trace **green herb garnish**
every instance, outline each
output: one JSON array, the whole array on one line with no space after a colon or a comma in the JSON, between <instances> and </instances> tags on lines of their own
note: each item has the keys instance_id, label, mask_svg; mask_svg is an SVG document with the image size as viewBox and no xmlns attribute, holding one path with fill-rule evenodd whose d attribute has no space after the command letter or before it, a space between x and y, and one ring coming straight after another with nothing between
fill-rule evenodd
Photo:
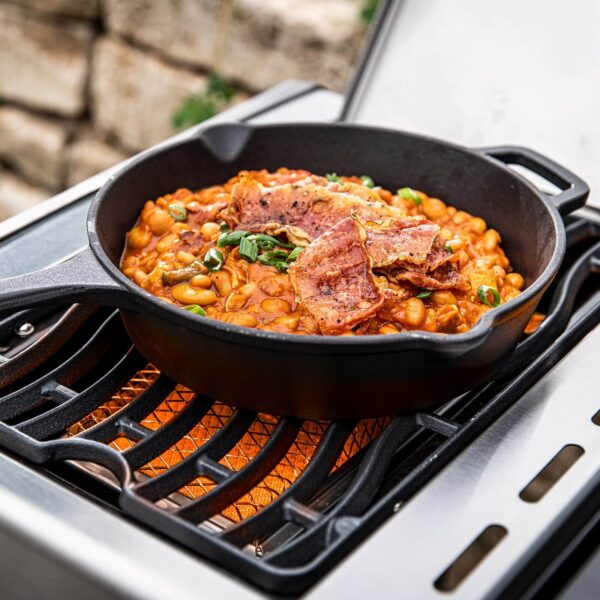
<instances>
[{"instance_id":1,"label":"green herb garnish","mask_svg":"<svg viewBox=\"0 0 600 600\"><path fill-rule=\"evenodd\" d=\"M338 177L337 173L330 173L326 175L326 177L329 182L333 182L342 184L343 182L339 176Z\"/></svg>"},{"instance_id":2,"label":"green herb garnish","mask_svg":"<svg viewBox=\"0 0 600 600\"><path fill-rule=\"evenodd\" d=\"M219 247L232 246L236 246L240 244L242 239L250 233L243 230L236 230L234 231L228 231L222 232L219 236L217 240L217 244Z\"/></svg>"},{"instance_id":3,"label":"green herb garnish","mask_svg":"<svg viewBox=\"0 0 600 600\"><path fill-rule=\"evenodd\" d=\"M296 247L292 244L286 243L276 238L262 233L252 236L255 240L259 247L265 249L271 249L275 246L292 249Z\"/></svg>"},{"instance_id":4,"label":"green herb garnish","mask_svg":"<svg viewBox=\"0 0 600 600\"><path fill-rule=\"evenodd\" d=\"M205 255L203 265L211 272L215 272L221 269L224 262L223 256L221 252L215 248L211 248Z\"/></svg>"},{"instance_id":5,"label":"green herb garnish","mask_svg":"<svg viewBox=\"0 0 600 600\"><path fill-rule=\"evenodd\" d=\"M280 273L286 273L289 265L290 257L295 253L294 260L298 255L300 253L295 251L299 248L295 248L292 252L288 253L280 250L275 250L267 252L259 256L258 259L260 263L269 266L275 267Z\"/></svg>"},{"instance_id":6,"label":"green herb garnish","mask_svg":"<svg viewBox=\"0 0 600 600\"><path fill-rule=\"evenodd\" d=\"M230 229L229 225L225 222L220 225L220 229L221 233L225 233L229 231Z\"/></svg>"},{"instance_id":7,"label":"green herb garnish","mask_svg":"<svg viewBox=\"0 0 600 600\"><path fill-rule=\"evenodd\" d=\"M422 290L418 295L417 293L416 298L421 299L425 299L429 298L432 294L433 292L430 290Z\"/></svg>"},{"instance_id":8,"label":"green herb garnish","mask_svg":"<svg viewBox=\"0 0 600 600\"><path fill-rule=\"evenodd\" d=\"M417 207L422 203L422 199L416 191L409 187L405 187L397 190L397 195L404 199L412 200Z\"/></svg>"},{"instance_id":9,"label":"green herb garnish","mask_svg":"<svg viewBox=\"0 0 600 600\"><path fill-rule=\"evenodd\" d=\"M258 256L259 250L258 246L255 240L250 237L242 237L240 241L239 248L239 254L249 262L255 262Z\"/></svg>"},{"instance_id":10,"label":"green herb garnish","mask_svg":"<svg viewBox=\"0 0 600 600\"><path fill-rule=\"evenodd\" d=\"M444 246L444 249L448 252L453 253L454 251L452 246L448 243L447 242Z\"/></svg>"},{"instance_id":11,"label":"green herb garnish","mask_svg":"<svg viewBox=\"0 0 600 600\"><path fill-rule=\"evenodd\" d=\"M477 290L477 294L480 301L488 306L495 308L501 304L501 299L500 295L498 291L495 287L484 285L480 285ZM492 299L491 301L489 295L491 295Z\"/></svg>"},{"instance_id":12,"label":"green herb garnish","mask_svg":"<svg viewBox=\"0 0 600 600\"><path fill-rule=\"evenodd\" d=\"M375 184L373 180L370 176L364 175L360 177L362 184L369 188L374 188Z\"/></svg>"},{"instance_id":13,"label":"green herb garnish","mask_svg":"<svg viewBox=\"0 0 600 600\"><path fill-rule=\"evenodd\" d=\"M207 316L207 314L205 310L200 306L196 304L192 304L194 305L189 305L184 307L184 311L185 310L192 313L192 314L196 314L202 316Z\"/></svg>"},{"instance_id":14,"label":"green herb garnish","mask_svg":"<svg viewBox=\"0 0 600 600\"><path fill-rule=\"evenodd\" d=\"M295 261L300 254L303 250L303 248L299 246L290 252L290 253L287 258L288 263L292 261Z\"/></svg>"},{"instance_id":15,"label":"green herb garnish","mask_svg":"<svg viewBox=\"0 0 600 600\"><path fill-rule=\"evenodd\" d=\"M185 221L187 218L187 212L186 208L180 205L176 204L171 204L168 208L169 214L177 221Z\"/></svg>"}]
</instances>

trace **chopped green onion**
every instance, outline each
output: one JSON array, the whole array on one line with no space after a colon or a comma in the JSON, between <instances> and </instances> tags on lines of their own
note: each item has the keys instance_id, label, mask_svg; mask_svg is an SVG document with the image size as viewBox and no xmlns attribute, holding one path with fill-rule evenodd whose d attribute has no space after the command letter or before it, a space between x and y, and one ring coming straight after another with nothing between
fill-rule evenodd
<instances>
[{"instance_id":1,"label":"chopped green onion","mask_svg":"<svg viewBox=\"0 0 600 600\"><path fill-rule=\"evenodd\" d=\"M375 184L373 180L370 176L364 175L360 177L362 184L369 188L374 188Z\"/></svg>"},{"instance_id":2,"label":"chopped green onion","mask_svg":"<svg viewBox=\"0 0 600 600\"><path fill-rule=\"evenodd\" d=\"M264 254L267 256L271 259L278 259L287 260L289 256L290 255L286 252L282 250L273 250L266 253Z\"/></svg>"},{"instance_id":3,"label":"chopped green onion","mask_svg":"<svg viewBox=\"0 0 600 600\"><path fill-rule=\"evenodd\" d=\"M283 261L279 261L274 264L274 265L278 272L283 273L287 273L289 265L285 262Z\"/></svg>"},{"instance_id":4,"label":"chopped green onion","mask_svg":"<svg viewBox=\"0 0 600 600\"><path fill-rule=\"evenodd\" d=\"M239 249L239 254L249 262L254 262L257 260L259 249L257 244L255 240L248 237L242 237L240 242Z\"/></svg>"},{"instance_id":5,"label":"chopped green onion","mask_svg":"<svg viewBox=\"0 0 600 600\"><path fill-rule=\"evenodd\" d=\"M177 204L170 204L168 209L169 214L177 221L185 221L187 218L187 211L185 207Z\"/></svg>"},{"instance_id":6,"label":"chopped green onion","mask_svg":"<svg viewBox=\"0 0 600 600\"><path fill-rule=\"evenodd\" d=\"M326 175L327 180L330 182L341 183L339 184L343 183L343 182L339 176L335 173L330 173Z\"/></svg>"},{"instance_id":7,"label":"chopped green onion","mask_svg":"<svg viewBox=\"0 0 600 600\"><path fill-rule=\"evenodd\" d=\"M416 191L409 187L405 187L397 190L397 195L404 199L412 200L417 207L422 203L422 199Z\"/></svg>"},{"instance_id":8,"label":"chopped green onion","mask_svg":"<svg viewBox=\"0 0 600 600\"><path fill-rule=\"evenodd\" d=\"M221 233L218 238L217 243L219 247L231 246L235 246L239 245L244 237L248 235L248 232L243 230L234 230L236 231L225 232Z\"/></svg>"},{"instance_id":9,"label":"chopped green onion","mask_svg":"<svg viewBox=\"0 0 600 600\"><path fill-rule=\"evenodd\" d=\"M501 304L501 299L500 295L498 291L495 287L484 285L480 285L478 288L477 293L479 300L483 303L491 307L495 308ZM492 298L492 301L490 301L488 294L491 294Z\"/></svg>"},{"instance_id":10,"label":"chopped green onion","mask_svg":"<svg viewBox=\"0 0 600 600\"><path fill-rule=\"evenodd\" d=\"M192 304L194 305L189 305L184 307L184 311L185 310L192 313L192 314L196 314L202 316L207 316L207 314L205 310L200 306L196 304Z\"/></svg>"},{"instance_id":11,"label":"chopped green onion","mask_svg":"<svg viewBox=\"0 0 600 600\"><path fill-rule=\"evenodd\" d=\"M265 249L271 249L275 246L280 246L280 247L293 249L295 246L292 244L286 243L274 237L261 233L259 233L253 236L258 246Z\"/></svg>"},{"instance_id":12,"label":"chopped green onion","mask_svg":"<svg viewBox=\"0 0 600 600\"><path fill-rule=\"evenodd\" d=\"M215 248L211 248L205 255L203 263L209 271L214 272L220 270L223 264L224 260L223 256L220 251Z\"/></svg>"},{"instance_id":13,"label":"chopped green onion","mask_svg":"<svg viewBox=\"0 0 600 600\"><path fill-rule=\"evenodd\" d=\"M432 294L433 292L430 290L422 290L418 295L417 293L416 298L421 299L425 299L429 298Z\"/></svg>"},{"instance_id":14,"label":"chopped green onion","mask_svg":"<svg viewBox=\"0 0 600 600\"><path fill-rule=\"evenodd\" d=\"M290 253L287 258L289 264L290 261L295 261L303 250L303 248L299 246L290 252Z\"/></svg>"},{"instance_id":15,"label":"chopped green onion","mask_svg":"<svg viewBox=\"0 0 600 600\"><path fill-rule=\"evenodd\" d=\"M220 225L220 231L223 233L225 233L229 231L230 229L229 225L225 222Z\"/></svg>"},{"instance_id":16,"label":"chopped green onion","mask_svg":"<svg viewBox=\"0 0 600 600\"><path fill-rule=\"evenodd\" d=\"M453 247L448 243L447 242L444 246L444 249L448 252L449 252L453 253L454 251Z\"/></svg>"}]
</instances>

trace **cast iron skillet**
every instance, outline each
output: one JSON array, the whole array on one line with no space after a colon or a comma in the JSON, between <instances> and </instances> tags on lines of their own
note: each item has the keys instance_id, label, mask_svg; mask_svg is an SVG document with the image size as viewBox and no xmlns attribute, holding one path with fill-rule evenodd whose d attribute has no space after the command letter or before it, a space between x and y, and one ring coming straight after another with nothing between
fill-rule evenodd
<instances>
[{"instance_id":1,"label":"cast iron skillet","mask_svg":"<svg viewBox=\"0 0 600 600\"><path fill-rule=\"evenodd\" d=\"M0 310L53 302L82 301L119 306L128 333L142 354L164 373L183 384L232 405L278 414L309 418L361 418L407 411L442 403L491 377L517 342L540 297L555 275L565 252L565 233L561 216L583 205L589 191L585 183L567 170L533 151L514 147L472 150L425 137L389 130L347 125L298 124L254 127L240 124L227 124L206 129L195 137L148 153L134 161L106 183L93 200L87 222L90 245L65 262L51 268L0 282ZM225 181L242 169L275 169L281 166L307 169L317 173L367 174L385 188L414 187L476 215L501 232L504 246L516 270L524 275L527 289L517 298L486 314L468 333L449 335L415 332L381 336L339 337L301 336L254 330L198 316L160 301L125 277L117 268L127 234L145 202L181 187L195 189ZM559 186L563 191L551 199L505 166L509 163L521 164Z\"/></svg>"}]
</instances>

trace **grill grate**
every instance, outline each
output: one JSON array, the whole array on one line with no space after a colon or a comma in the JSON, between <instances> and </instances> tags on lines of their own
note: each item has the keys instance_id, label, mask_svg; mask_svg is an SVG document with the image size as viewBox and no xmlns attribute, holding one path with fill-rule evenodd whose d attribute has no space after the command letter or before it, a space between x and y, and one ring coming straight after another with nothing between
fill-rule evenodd
<instances>
[{"instance_id":1,"label":"grill grate","mask_svg":"<svg viewBox=\"0 0 600 600\"><path fill-rule=\"evenodd\" d=\"M600 229L581 219L568 225L568 237L572 252L545 303L548 315L539 330L520 344L500 378L451 402L436 411L356 422L305 422L235 409L176 385L150 365L132 348L116 312L71 307L46 334L25 350L0 362L0 445L33 462L50 468L63 461L100 465L117 484L117 502L122 512L263 588L285 594L300 594L407 500L600 321L600 292L590 276L600 270ZM0 340L6 340L22 320L41 318L34 310L0 319Z\"/></svg>"}]
</instances>

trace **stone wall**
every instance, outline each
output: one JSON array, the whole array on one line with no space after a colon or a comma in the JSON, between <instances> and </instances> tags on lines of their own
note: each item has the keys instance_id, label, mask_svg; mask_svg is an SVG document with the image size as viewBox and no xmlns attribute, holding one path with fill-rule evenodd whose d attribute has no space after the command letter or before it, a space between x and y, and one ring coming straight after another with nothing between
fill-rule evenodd
<instances>
[{"instance_id":1,"label":"stone wall","mask_svg":"<svg viewBox=\"0 0 600 600\"><path fill-rule=\"evenodd\" d=\"M202 91L212 69L232 81L237 91L234 103L286 79L297 78L314 81L340 91L347 80L365 29L360 17L363 0L232 0L228 20L222 0L0 0L0 211L0 220L108 167L128 156L173 134L172 116L190 95ZM224 19L229 22L225 35L219 36Z\"/></svg>"}]
</instances>

